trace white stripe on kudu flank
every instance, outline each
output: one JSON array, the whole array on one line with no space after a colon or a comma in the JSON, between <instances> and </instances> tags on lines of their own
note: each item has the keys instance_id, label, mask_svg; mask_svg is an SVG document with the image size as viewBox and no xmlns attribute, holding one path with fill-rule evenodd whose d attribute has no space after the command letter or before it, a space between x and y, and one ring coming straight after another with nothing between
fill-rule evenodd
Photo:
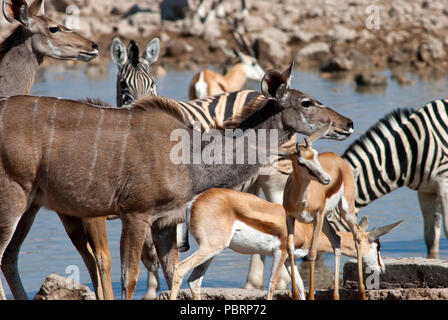
<instances>
[{"instance_id":1,"label":"white stripe on kudu flank","mask_svg":"<svg viewBox=\"0 0 448 320\"><path fill-rule=\"evenodd\" d=\"M38 112L38 104L40 97L39 98L38 96L33 105L32 124L32 140L33 146L34 158L37 162L38 158L38 142L36 136L36 132L37 126L36 124Z\"/></svg>"},{"instance_id":2,"label":"white stripe on kudu flank","mask_svg":"<svg viewBox=\"0 0 448 320\"><path fill-rule=\"evenodd\" d=\"M54 139L55 127L54 121L56 116L56 105L58 101L56 100L53 105L52 110L50 117L50 126L51 124L49 139L48 144L47 157L46 162L47 160L46 173L46 189L48 192L49 173L50 169L51 155L52 144Z\"/></svg>"},{"instance_id":3,"label":"white stripe on kudu flank","mask_svg":"<svg viewBox=\"0 0 448 320\"><path fill-rule=\"evenodd\" d=\"M89 173L89 180L87 185L86 188L87 189L89 188L93 180L93 172L96 165L96 163L98 155L98 150L97 145L98 141L101 131L101 127L104 117L104 109L101 109L100 114L99 122L98 123L94 141L93 148L93 158L90 166Z\"/></svg>"}]
</instances>

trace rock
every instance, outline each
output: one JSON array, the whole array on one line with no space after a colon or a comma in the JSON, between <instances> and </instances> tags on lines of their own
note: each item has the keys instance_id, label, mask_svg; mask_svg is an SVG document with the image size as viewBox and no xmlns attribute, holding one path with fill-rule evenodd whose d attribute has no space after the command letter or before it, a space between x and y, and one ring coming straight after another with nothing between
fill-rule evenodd
<instances>
[{"instance_id":1,"label":"rock","mask_svg":"<svg viewBox=\"0 0 448 320\"><path fill-rule=\"evenodd\" d=\"M296 54L295 59L298 63L299 62L303 59L315 59L317 60L323 56L325 56L329 54L330 53L330 49L328 44L324 42L316 42L308 45L304 47Z\"/></svg>"},{"instance_id":2,"label":"rock","mask_svg":"<svg viewBox=\"0 0 448 320\"><path fill-rule=\"evenodd\" d=\"M296 28L292 31L291 36L291 40L294 41L298 41L307 43L308 42L312 40L316 35L315 33L304 31L299 28Z\"/></svg>"},{"instance_id":3,"label":"rock","mask_svg":"<svg viewBox=\"0 0 448 320\"><path fill-rule=\"evenodd\" d=\"M193 47L185 42L184 40L170 40L167 47L166 52L166 56L178 57L186 53L189 53L193 51Z\"/></svg>"},{"instance_id":4,"label":"rock","mask_svg":"<svg viewBox=\"0 0 448 320\"><path fill-rule=\"evenodd\" d=\"M189 4L189 0L163 0L160 4L160 6L161 16L163 20L179 20L185 18L185 15L188 10L190 10Z\"/></svg>"},{"instance_id":5,"label":"rock","mask_svg":"<svg viewBox=\"0 0 448 320\"><path fill-rule=\"evenodd\" d=\"M392 73L391 76L391 78L399 84L402 85L409 85L414 84L414 80L408 78L402 74L398 73Z\"/></svg>"},{"instance_id":6,"label":"rock","mask_svg":"<svg viewBox=\"0 0 448 320\"><path fill-rule=\"evenodd\" d=\"M332 40L341 41L349 41L354 40L357 36L357 32L354 30L346 27L342 25L335 25L334 28L328 31L327 34Z\"/></svg>"},{"instance_id":7,"label":"rock","mask_svg":"<svg viewBox=\"0 0 448 320\"><path fill-rule=\"evenodd\" d=\"M291 50L288 44L289 39L288 35L284 32L276 28L270 27L272 28L267 28L261 33L256 36L255 41L255 49L257 53L258 51L260 61L266 59L275 65L278 65L285 61L290 59L291 55Z\"/></svg>"},{"instance_id":8,"label":"rock","mask_svg":"<svg viewBox=\"0 0 448 320\"><path fill-rule=\"evenodd\" d=\"M380 275L380 289L407 288L448 288L448 260L428 259L417 257L412 258L400 258L396 259L390 258L382 258L385 265L385 273ZM343 286L346 288L353 288L357 287L357 261L353 259L346 262L343 269Z\"/></svg>"},{"instance_id":9,"label":"rock","mask_svg":"<svg viewBox=\"0 0 448 320\"><path fill-rule=\"evenodd\" d=\"M121 20L119 23L114 26L113 30L116 34L117 36L129 39L137 37L139 33L138 29L136 26L132 26L126 18L125 20Z\"/></svg>"},{"instance_id":10,"label":"rock","mask_svg":"<svg viewBox=\"0 0 448 320\"><path fill-rule=\"evenodd\" d=\"M372 290L366 290L366 296L367 300L448 300L448 288L410 288L408 289L394 289ZM265 300L267 296L267 291L253 289L249 290L237 288L201 288L202 300ZM358 290L341 288L339 291L341 300L358 300ZM328 290L315 290L315 296L316 300L332 300L333 289ZM280 290L274 292L273 300L291 300L291 295L289 290ZM178 296L178 300L191 300L190 289L185 290L180 290ZM170 291L164 291L159 294L158 300L168 300Z\"/></svg>"},{"instance_id":11,"label":"rock","mask_svg":"<svg viewBox=\"0 0 448 320\"><path fill-rule=\"evenodd\" d=\"M427 62L431 62L432 60L436 60L444 58L446 55L444 48L443 42L437 38L428 35L424 42L421 44L418 50L418 56L419 60Z\"/></svg>"},{"instance_id":12,"label":"rock","mask_svg":"<svg viewBox=\"0 0 448 320\"><path fill-rule=\"evenodd\" d=\"M321 71L326 72L333 72L348 71L352 69L353 67L353 62L343 56L338 55L334 56L333 56L321 65Z\"/></svg>"},{"instance_id":13,"label":"rock","mask_svg":"<svg viewBox=\"0 0 448 320\"><path fill-rule=\"evenodd\" d=\"M386 86L387 84L387 77L376 73L368 72L363 72L356 75L354 80L358 86L367 87L377 87Z\"/></svg>"},{"instance_id":14,"label":"rock","mask_svg":"<svg viewBox=\"0 0 448 320\"><path fill-rule=\"evenodd\" d=\"M266 27L266 21L262 18L258 16L252 15L248 15L244 17L243 24L245 28L248 33L258 32L262 30Z\"/></svg>"},{"instance_id":15,"label":"rock","mask_svg":"<svg viewBox=\"0 0 448 320\"><path fill-rule=\"evenodd\" d=\"M34 298L34 300L96 300L95 294L86 286L74 282L71 279L54 274L50 274L45 280L41 287L39 291Z\"/></svg>"}]
</instances>

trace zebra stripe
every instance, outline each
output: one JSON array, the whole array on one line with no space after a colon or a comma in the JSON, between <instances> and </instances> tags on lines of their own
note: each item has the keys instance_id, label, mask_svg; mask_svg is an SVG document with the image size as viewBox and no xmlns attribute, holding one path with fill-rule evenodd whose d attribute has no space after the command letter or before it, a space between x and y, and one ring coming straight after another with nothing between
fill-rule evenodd
<instances>
[{"instance_id":1,"label":"zebra stripe","mask_svg":"<svg viewBox=\"0 0 448 320\"><path fill-rule=\"evenodd\" d=\"M343 155L353 169L357 169L359 173L357 184L357 193L355 197L355 204L358 209L376 199L404 185L415 190L430 185L436 176L443 175L448 175L448 100L436 100L415 111L407 109L398 109L388 114L369 129L358 139L350 145Z\"/></svg>"}]
</instances>

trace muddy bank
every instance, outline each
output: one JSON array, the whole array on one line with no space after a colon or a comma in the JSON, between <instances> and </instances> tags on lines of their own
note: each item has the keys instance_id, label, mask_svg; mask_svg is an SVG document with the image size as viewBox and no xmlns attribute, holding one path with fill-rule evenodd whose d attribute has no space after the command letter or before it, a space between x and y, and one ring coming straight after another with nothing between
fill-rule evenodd
<instances>
[{"instance_id":1,"label":"muddy bank","mask_svg":"<svg viewBox=\"0 0 448 320\"><path fill-rule=\"evenodd\" d=\"M237 20L237 29L244 32L264 68L285 66L293 59L299 67L315 68L326 73L343 72L354 72L386 68L404 68L416 71L426 69L445 70L448 64L447 46L448 10L446 0L416 0L411 2L403 0L382 0L373 2L366 0L311 0L307 1L291 0L272 1L266 0L246 0L247 10L241 10L241 0L225 0L221 5L213 5L211 0L206 0L203 8L198 12L198 0L123 0L118 2L111 0L100 1L86 0L46 0L46 13L58 22L66 22L85 36L94 39L100 44L101 58L93 60L92 64L101 64L109 61L109 49L112 37L118 36L124 40L135 39L143 46L157 35L162 41L161 64L168 67L195 69L204 65L227 65L229 60L220 47L232 48L236 44L229 31ZM4 19L0 19L0 32L3 37L11 27ZM66 12L76 12L70 17Z\"/></svg>"}]
</instances>

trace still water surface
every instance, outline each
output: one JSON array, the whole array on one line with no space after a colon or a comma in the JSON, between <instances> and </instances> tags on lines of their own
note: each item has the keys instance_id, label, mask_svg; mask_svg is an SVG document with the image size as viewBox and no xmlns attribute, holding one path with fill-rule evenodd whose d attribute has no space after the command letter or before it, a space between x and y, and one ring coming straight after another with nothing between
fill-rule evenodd
<instances>
[{"instance_id":1,"label":"still water surface","mask_svg":"<svg viewBox=\"0 0 448 320\"><path fill-rule=\"evenodd\" d=\"M447 97L448 83L446 76L436 80L424 81L413 75L407 75L416 81L413 85L402 87L390 80L388 71L389 83L385 90L367 93L358 92L350 79L336 81L322 78L315 72L295 71L293 75L292 86L314 97L339 112L353 119L355 126L355 133L348 140L341 142L322 140L315 144L319 151L333 151L341 154L349 144L384 115L398 107L419 108L430 100ZM68 276L71 271L70 266L78 266L80 271L80 282L91 287L89 275L80 257L68 238L56 214L42 208L37 216L29 235L23 245L20 256L19 267L24 285L30 297L33 297L48 274L55 273ZM360 212L360 215L368 215L371 226L379 226L391 223L401 219L406 219L405 223L382 239L383 256L398 257L426 256L426 250L423 238L423 223L416 192L403 187L374 202ZM83 70L71 69L67 70L59 65L43 68L39 72L31 94L72 98L97 97L115 106L115 87L116 67L111 64L107 72L90 72L89 78ZM226 249L221 256L215 258L204 279L203 287L242 287L245 283L250 256L236 254ZM188 85L193 73L188 71L169 71L166 76L158 81L159 94L177 99L187 100ZM120 279L119 242L121 227L120 221L108 221L108 231L112 260L112 277L115 298L120 296ZM139 299L144 295L146 287L146 275L143 265L134 298ZM333 268L332 255L326 255L323 266L317 273L328 279ZM440 246L440 259L448 259L448 240L442 235ZM189 252L181 254L181 260L190 255L196 247L193 239L189 237L193 245ZM258 90L258 83L249 83L247 87ZM265 287L270 273L265 270ZM162 280L161 289L166 291L166 283ZM267 263L268 270L272 262L269 257ZM7 287L7 295L11 297ZM3 284L6 284L2 275ZM188 287L184 282L183 287Z\"/></svg>"}]
</instances>

